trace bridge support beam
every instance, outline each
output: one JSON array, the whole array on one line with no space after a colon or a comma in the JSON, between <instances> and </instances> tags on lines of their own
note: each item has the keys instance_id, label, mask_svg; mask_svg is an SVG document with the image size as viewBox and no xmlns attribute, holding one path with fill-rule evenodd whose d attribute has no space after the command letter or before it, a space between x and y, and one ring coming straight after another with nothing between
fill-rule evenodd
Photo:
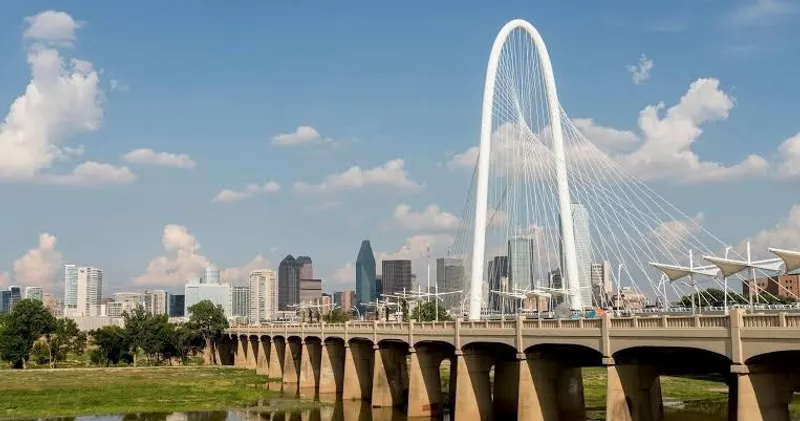
<instances>
[{"instance_id":1,"label":"bridge support beam","mask_svg":"<svg viewBox=\"0 0 800 421\"><path fill-rule=\"evenodd\" d=\"M732 366L732 371L736 376L736 385L735 389L736 397L736 421L789 421L790 417L788 405L792 399L794 391L798 389L798 375L795 370L787 370L785 366L781 368L769 366L742 366Z\"/></svg>"},{"instance_id":2,"label":"bridge support beam","mask_svg":"<svg viewBox=\"0 0 800 421\"><path fill-rule=\"evenodd\" d=\"M319 377L319 396L334 396L342 392L343 388L344 370L344 355L345 349L342 343L338 341L326 341L321 344L320 366Z\"/></svg>"},{"instance_id":3,"label":"bridge support beam","mask_svg":"<svg viewBox=\"0 0 800 421\"><path fill-rule=\"evenodd\" d=\"M354 341L349 344L345 344L345 348L343 392L342 400L353 400L370 399L372 395L373 366L374 354L371 343L360 341Z\"/></svg>"},{"instance_id":4,"label":"bridge support beam","mask_svg":"<svg viewBox=\"0 0 800 421\"><path fill-rule=\"evenodd\" d=\"M567 421L586 420L586 415L582 375L580 367L565 367L557 361L534 355L518 354L518 393L516 403L518 419L537 421Z\"/></svg>"},{"instance_id":5,"label":"bridge support beam","mask_svg":"<svg viewBox=\"0 0 800 421\"><path fill-rule=\"evenodd\" d=\"M492 419L492 395L489 374L493 357L484 352L455 350L457 370L454 416L457 421L486 421Z\"/></svg>"},{"instance_id":6,"label":"bridge support beam","mask_svg":"<svg viewBox=\"0 0 800 421\"><path fill-rule=\"evenodd\" d=\"M299 385L299 373L302 348L300 341L287 339L285 348L283 368L283 377L282 382L284 392L297 392Z\"/></svg>"},{"instance_id":7,"label":"bridge support beam","mask_svg":"<svg viewBox=\"0 0 800 421\"><path fill-rule=\"evenodd\" d=\"M270 340L270 344L268 358L269 362L268 367L268 377L279 380L281 382L270 384L270 391L275 387L280 390L283 377L283 361L285 353L285 348L286 346L284 338L271 337Z\"/></svg>"},{"instance_id":8,"label":"bridge support beam","mask_svg":"<svg viewBox=\"0 0 800 421\"><path fill-rule=\"evenodd\" d=\"M301 351L298 383L299 395L302 398L315 398L317 390L320 356L320 341L308 338L301 343Z\"/></svg>"},{"instance_id":9,"label":"bridge support beam","mask_svg":"<svg viewBox=\"0 0 800 421\"><path fill-rule=\"evenodd\" d=\"M259 336L257 342L258 349L257 352L257 361L256 370L257 374L262 375L268 375L269 373L268 366L269 368L269 362L267 356L267 352L266 347L269 346L269 341L265 338Z\"/></svg>"},{"instance_id":10,"label":"bridge support beam","mask_svg":"<svg viewBox=\"0 0 800 421\"><path fill-rule=\"evenodd\" d=\"M373 407L390 407L399 406L404 403L404 378L407 372L406 366L407 344L401 344L387 343L382 346L374 345L374 361L371 402Z\"/></svg>"},{"instance_id":11,"label":"bridge support beam","mask_svg":"<svg viewBox=\"0 0 800 421\"><path fill-rule=\"evenodd\" d=\"M408 405L407 414L408 418L421 417L437 417L443 412L444 398L441 388L441 380L440 367L442 362L447 356L443 351L432 345L418 345L409 349L409 365ZM452 390L455 380L455 371L451 370L450 382Z\"/></svg>"},{"instance_id":12,"label":"bridge support beam","mask_svg":"<svg viewBox=\"0 0 800 421\"><path fill-rule=\"evenodd\" d=\"M652 366L637 364L627 364L621 365L607 364L607 410L606 421L659 421L663 419L663 406L660 382L657 370ZM608 364L614 360L606 359Z\"/></svg>"},{"instance_id":13,"label":"bridge support beam","mask_svg":"<svg viewBox=\"0 0 800 421\"><path fill-rule=\"evenodd\" d=\"M245 341L248 341L247 337L241 337L237 336L236 341L237 345L234 362L234 366L242 368L246 367L247 360L246 359L246 346Z\"/></svg>"},{"instance_id":14,"label":"bridge support beam","mask_svg":"<svg viewBox=\"0 0 800 421\"><path fill-rule=\"evenodd\" d=\"M247 348L246 353L246 368L256 370L257 368L257 360L256 355L258 348L257 338L247 337L247 341L246 344Z\"/></svg>"}]
</instances>

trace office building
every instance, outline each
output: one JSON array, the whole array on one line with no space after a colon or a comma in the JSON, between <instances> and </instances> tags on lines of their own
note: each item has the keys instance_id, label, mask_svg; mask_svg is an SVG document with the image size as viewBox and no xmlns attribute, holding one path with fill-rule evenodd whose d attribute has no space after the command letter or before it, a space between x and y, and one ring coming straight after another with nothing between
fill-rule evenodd
<instances>
[{"instance_id":1,"label":"office building","mask_svg":"<svg viewBox=\"0 0 800 421\"><path fill-rule=\"evenodd\" d=\"M611 272L611 264L607 261L600 263L593 263L591 266L591 272L590 276L592 289L592 295L593 305L604 308L610 306L610 299L612 291Z\"/></svg>"},{"instance_id":2,"label":"office building","mask_svg":"<svg viewBox=\"0 0 800 421\"><path fill-rule=\"evenodd\" d=\"M220 271L218 267L210 263L205 269L205 273L204 277L200 281L201 283L210 284L220 284L221 282L220 275Z\"/></svg>"},{"instance_id":3,"label":"office building","mask_svg":"<svg viewBox=\"0 0 800 421\"><path fill-rule=\"evenodd\" d=\"M300 286L299 267L295 258L291 255L287 255L280 263L278 269L278 306L281 311L291 310L293 305L299 304L300 300Z\"/></svg>"},{"instance_id":4,"label":"office building","mask_svg":"<svg viewBox=\"0 0 800 421\"><path fill-rule=\"evenodd\" d=\"M231 285L226 283L211 284L207 283L190 283L185 285L184 314L187 317L191 315L189 308L202 301L207 300L217 306L221 306L225 315L229 318L233 317L232 310L232 292Z\"/></svg>"},{"instance_id":5,"label":"office building","mask_svg":"<svg viewBox=\"0 0 800 421\"><path fill-rule=\"evenodd\" d=\"M185 295L181 294L169 294L169 317L185 317Z\"/></svg>"},{"instance_id":6,"label":"office building","mask_svg":"<svg viewBox=\"0 0 800 421\"><path fill-rule=\"evenodd\" d=\"M55 317L63 317L64 312L63 307L63 302L51 294L45 293L42 298L43 306Z\"/></svg>"},{"instance_id":7,"label":"office building","mask_svg":"<svg viewBox=\"0 0 800 421\"><path fill-rule=\"evenodd\" d=\"M321 279L300 279L300 292L299 302L304 304L308 304L313 302L317 300L321 297L322 293L322 283Z\"/></svg>"},{"instance_id":8,"label":"office building","mask_svg":"<svg viewBox=\"0 0 800 421\"><path fill-rule=\"evenodd\" d=\"M299 276L300 279L314 279L313 268L313 264L312 259L308 256L298 256L296 260L297 266L298 266Z\"/></svg>"},{"instance_id":9,"label":"office building","mask_svg":"<svg viewBox=\"0 0 800 421\"><path fill-rule=\"evenodd\" d=\"M383 293L383 287L382 276L381 274L377 274L375 278L375 298L373 302L381 297Z\"/></svg>"},{"instance_id":10,"label":"office building","mask_svg":"<svg viewBox=\"0 0 800 421\"><path fill-rule=\"evenodd\" d=\"M584 307L591 307L593 302L592 298L591 269L593 261L592 257L590 216L585 206L579 203L572 203L573 227L575 242L576 255L578 267L577 279L580 290L581 299Z\"/></svg>"},{"instance_id":11,"label":"office building","mask_svg":"<svg viewBox=\"0 0 800 421\"><path fill-rule=\"evenodd\" d=\"M800 298L800 272L793 274L789 274L770 276L747 280L743 286L743 296L748 300L752 291L754 297L754 303L757 302L757 298L760 294L765 297L774 296L790 297L796 299Z\"/></svg>"},{"instance_id":12,"label":"office building","mask_svg":"<svg viewBox=\"0 0 800 421\"><path fill-rule=\"evenodd\" d=\"M14 310L13 309L16 305L18 303L22 300L22 288L19 286L11 286L9 287L10 295L10 310Z\"/></svg>"},{"instance_id":13,"label":"office building","mask_svg":"<svg viewBox=\"0 0 800 421\"><path fill-rule=\"evenodd\" d=\"M263 321L268 321L273 320L274 314L278 307L278 301L276 274L274 270L268 269L252 270L249 275L250 296L249 317L250 324L257 324Z\"/></svg>"},{"instance_id":14,"label":"office building","mask_svg":"<svg viewBox=\"0 0 800 421\"><path fill-rule=\"evenodd\" d=\"M77 308L78 282L78 269L76 265L72 264L64 265L64 297L63 304L64 308L69 308L73 309Z\"/></svg>"},{"instance_id":15,"label":"office building","mask_svg":"<svg viewBox=\"0 0 800 421\"><path fill-rule=\"evenodd\" d=\"M80 316L90 316L92 313L92 306L100 306L100 301L102 297L103 287L103 271L97 268L91 267L77 267L78 274L77 305L73 314Z\"/></svg>"},{"instance_id":16,"label":"office building","mask_svg":"<svg viewBox=\"0 0 800 421\"><path fill-rule=\"evenodd\" d=\"M323 294L313 300L312 304L319 312L322 316L329 314L333 305L333 300L331 295L327 294Z\"/></svg>"},{"instance_id":17,"label":"office building","mask_svg":"<svg viewBox=\"0 0 800 421\"><path fill-rule=\"evenodd\" d=\"M43 292L42 288L38 287L26 287L25 290L25 299L29 299L39 301L43 301Z\"/></svg>"},{"instance_id":18,"label":"office building","mask_svg":"<svg viewBox=\"0 0 800 421\"><path fill-rule=\"evenodd\" d=\"M462 295L455 292L464 290L464 273L465 273L463 261L459 258L438 258L436 261L436 284L430 286L433 290L436 285L440 293L453 293L441 296L444 308L451 309L460 308L460 296Z\"/></svg>"},{"instance_id":19,"label":"office building","mask_svg":"<svg viewBox=\"0 0 800 421\"><path fill-rule=\"evenodd\" d=\"M382 269L381 273L382 295L388 295L398 293L405 291L411 291L412 266L410 260L383 260L381 265Z\"/></svg>"},{"instance_id":20,"label":"office building","mask_svg":"<svg viewBox=\"0 0 800 421\"><path fill-rule=\"evenodd\" d=\"M369 240L363 240L360 246L356 261L356 292L355 290L356 300L355 305L374 301L378 294L377 290L376 275L376 263L371 245Z\"/></svg>"},{"instance_id":21,"label":"office building","mask_svg":"<svg viewBox=\"0 0 800 421\"><path fill-rule=\"evenodd\" d=\"M508 292L509 260L507 256L495 256L488 264L487 279L488 277L488 297L489 309L495 311L499 311L503 310L503 306L508 300L504 299L503 296L497 293L501 291ZM467 291L460 294L463 301Z\"/></svg>"},{"instance_id":22,"label":"office building","mask_svg":"<svg viewBox=\"0 0 800 421\"><path fill-rule=\"evenodd\" d=\"M168 315L169 294L164 290L147 290L144 294L144 307L146 312L153 315Z\"/></svg>"},{"instance_id":23,"label":"office building","mask_svg":"<svg viewBox=\"0 0 800 421\"><path fill-rule=\"evenodd\" d=\"M250 303L250 291L249 286L234 286L232 289L232 315L235 317L249 317Z\"/></svg>"},{"instance_id":24,"label":"office building","mask_svg":"<svg viewBox=\"0 0 800 421\"><path fill-rule=\"evenodd\" d=\"M355 292L350 290L346 290L341 292L334 292L333 299L334 303L346 313L352 312L352 309L355 304Z\"/></svg>"},{"instance_id":25,"label":"office building","mask_svg":"<svg viewBox=\"0 0 800 421\"><path fill-rule=\"evenodd\" d=\"M7 289L5 290L0 290L0 314L9 313L11 308L11 291Z\"/></svg>"},{"instance_id":26,"label":"office building","mask_svg":"<svg viewBox=\"0 0 800 421\"><path fill-rule=\"evenodd\" d=\"M534 242L532 238L525 236L519 236L508 240L508 247L509 281L511 290L520 290L533 289L534 258L533 258Z\"/></svg>"}]
</instances>

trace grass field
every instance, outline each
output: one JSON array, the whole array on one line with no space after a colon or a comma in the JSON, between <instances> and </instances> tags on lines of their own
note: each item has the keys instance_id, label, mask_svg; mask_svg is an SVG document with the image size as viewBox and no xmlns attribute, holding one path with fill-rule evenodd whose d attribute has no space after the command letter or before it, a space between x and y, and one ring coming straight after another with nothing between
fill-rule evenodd
<instances>
[{"instance_id":1,"label":"grass field","mask_svg":"<svg viewBox=\"0 0 800 421\"><path fill-rule=\"evenodd\" d=\"M35 370L3 370L0 374L0 419L45 417L92 414L109 414L137 412L224 410L255 405L260 401L264 404L285 409L300 408L312 405L306 402L281 399L278 392L269 391L264 385L269 379L248 370L206 367L154 367L150 368L119 368Z\"/></svg>"}]
</instances>

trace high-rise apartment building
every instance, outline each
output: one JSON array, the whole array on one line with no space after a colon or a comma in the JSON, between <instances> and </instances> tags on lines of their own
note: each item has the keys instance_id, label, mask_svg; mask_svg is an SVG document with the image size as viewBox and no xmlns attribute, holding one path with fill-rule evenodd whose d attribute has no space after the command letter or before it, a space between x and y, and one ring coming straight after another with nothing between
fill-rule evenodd
<instances>
[{"instance_id":1,"label":"high-rise apartment building","mask_svg":"<svg viewBox=\"0 0 800 421\"><path fill-rule=\"evenodd\" d=\"M607 261L591 264L591 272L590 276L592 288L592 299L593 305L601 307L607 307L610 303L610 298L612 293L611 270L611 264Z\"/></svg>"},{"instance_id":2,"label":"high-rise apartment building","mask_svg":"<svg viewBox=\"0 0 800 421\"><path fill-rule=\"evenodd\" d=\"M508 240L508 256L510 289L531 289L534 287L533 283L534 263L533 259L534 251L534 242L532 238L525 236L520 236Z\"/></svg>"},{"instance_id":3,"label":"high-rise apartment building","mask_svg":"<svg viewBox=\"0 0 800 421\"><path fill-rule=\"evenodd\" d=\"M64 297L63 304L64 308L73 309L77 308L78 282L78 267L73 264L64 265Z\"/></svg>"},{"instance_id":4,"label":"high-rise apartment building","mask_svg":"<svg viewBox=\"0 0 800 421\"><path fill-rule=\"evenodd\" d=\"M341 308L343 312L348 313L352 312L352 309L355 304L355 292L350 290L346 290L341 292L335 292L333 296L333 302Z\"/></svg>"},{"instance_id":5,"label":"high-rise apartment building","mask_svg":"<svg viewBox=\"0 0 800 421\"><path fill-rule=\"evenodd\" d=\"M360 305L360 303L365 303L374 301L377 296L376 273L376 263L371 245L369 240L363 240L360 246L356 261L356 301L353 305Z\"/></svg>"},{"instance_id":6,"label":"high-rise apartment building","mask_svg":"<svg viewBox=\"0 0 800 421\"><path fill-rule=\"evenodd\" d=\"M234 286L232 289L232 315L235 317L249 317L250 305L250 290L249 286Z\"/></svg>"},{"instance_id":7,"label":"high-rise apartment building","mask_svg":"<svg viewBox=\"0 0 800 421\"><path fill-rule=\"evenodd\" d=\"M320 298L322 294L322 283L321 279L300 279L300 303L307 304L314 302Z\"/></svg>"},{"instance_id":8,"label":"high-rise apartment building","mask_svg":"<svg viewBox=\"0 0 800 421\"><path fill-rule=\"evenodd\" d=\"M103 290L103 271L97 268L91 267L77 267L78 274L77 278L77 303L75 315L91 316L94 306L99 306Z\"/></svg>"},{"instance_id":9,"label":"high-rise apartment building","mask_svg":"<svg viewBox=\"0 0 800 421\"><path fill-rule=\"evenodd\" d=\"M590 216L585 206L579 203L572 203L573 225L577 263L578 263L578 270L577 279L580 290L581 299L584 307L591 307L593 302L592 297L591 269L593 261L592 254L590 228Z\"/></svg>"},{"instance_id":10,"label":"high-rise apartment building","mask_svg":"<svg viewBox=\"0 0 800 421\"><path fill-rule=\"evenodd\" d=\"M393 294L411 290L411 286L412 268L410 260L382 260L382 267L381 275L382 287L382 294L385 295Z\"/></svg>"},{"instance_id":11,"label":"high-rise apartment building","mask_svg":"<svg viewBox=\"0 0 800 421\"><path fill-rule=\"evenodd\" d=\"M292 309L288 306L299 304L300 300L300 280L299 267L295 258L291 255L287 255L280 263L278 269L278 304L279 310L284 311Z\"/></svg>"},{"instance_id":12,"label":"high-rise apartment building","mask_svg":"<svg viewBox=\"0 0 800 421\"><path fill-rule=\"evenodd\" d=\"M249 315L249 322L256 325L262 321L271 321L278 307L277 283L275 271L268 269L252 270L249 275L250 296Z\"/></svg>"},{"instance_id":13,"label":"high-rise apartment building","mask_svg":"<svg viewBox=\"0 0 800 421\"><path fill-rule=\"evenodd\" d=\"M45 293L42 298L43 305L53 316L58 317L63 317L63 302L51 294Z\"/></svg>"},{"instance_id":14,"label":"high-rise apartment building","mask_svg":"<svg viewBox=\"0 0 800 421\"><path fill-rule=\"evenodd\" d=\"M144 307L146 312L153 315L168 315L169 295L166 290L147 290L144 294Z\"/></svg>"},{"instance_id":15,"label":"high-rise apartment building","mask_svg":"<svg viewBox=\"0 0 800 421\"><path fill-rule=\"evenodd\" d=\"M201 283L210 284L220 284L221 282L220 275L220 271L218 267L210 263L205 269L205 276L201 279Z\"/></svg>"},{"instance_id":16,"label":"high-rise apartment building","mask_svg":"<svg viewBox=\"0 0 800 421\"><path fill-rule=\"evenodd\" d=\"M42 288L38 287L26 287L25 290L25 299L29 299L39 301L43 301L43 292Z\"/></svg>"},{"instance_id":17,"label":"high-rise apartment building","mask_svg":"<svg viewBox=\"0 0 800 421\"><path fill-rule=\"evenodd\" d=\"M441 293L464 291L464 277L465 269L462 259L456 258L438 258L436 261L436 282L435 286L438 286L438 291ZM453 293L442 296L443 305L446 309L460 308L460 294ZM430 286L435 290L434 286Z\"/></svg>"},{"instance_id":18,"label":"high-rise apartment building","mask_svg":"<svg viewBox=\"0 0 800 421\"><path fill-rule=\"evenodd\" d=\"M313 264L312 259L308 256L298 256L296 260L299 272L299 279L314 279L313 268Z\"/></svg>"}]
</instances>

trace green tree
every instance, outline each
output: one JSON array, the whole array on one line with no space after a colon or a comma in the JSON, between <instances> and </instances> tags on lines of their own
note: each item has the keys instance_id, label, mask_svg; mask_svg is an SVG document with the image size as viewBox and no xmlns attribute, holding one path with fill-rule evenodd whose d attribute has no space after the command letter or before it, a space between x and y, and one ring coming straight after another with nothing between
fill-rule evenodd
<instances>
[{"instance_id":1,"label":"green tree","mask_svg":"<svg viewBox=\"0 0 800 421\"><path fill-rule=\"evenodd\" d=\"M138 353L139 350L144 353L148 363L158 365L170 359L175 355L174 340L174 327L168 323L168 317L165 315L154 315L147 313L143 308L139 307L132 312L124 314L125 324L125 332L128 337L131 353Z\"/></svg>"},{"instance_id":2,"label":"green tree","mask_svg":"<svg viewBox=\"0 0 800 421\"><path fill-rule=\"evenodd\" d=\"M172 325L173 333L173 341L172 345L175 351L175 355L174 356L180 359L181 363L185 363L189 356L194 354L203 348L203 339L196 331L186 324Z\"/></svg>"},{"instance_id":3,"label":"green tree","mask_svg":"<svg viewBox=\"0 0 800 421\"><path fill-rule=\"evenodd\" d=\"M437 320L436 314L437 307L435 302L431 301L419 301L409 316L410 320L419 321L433 321ZM438 307L438 321L447 321L451 320L449 315L440 304Z\"/></svg>"},{"instance_id":4,"label":"green tree","mask_svg":"<svg viewBox=\"0 0 800 421\"><path fill-rule=\"evenodd\" d=\"M48 345L49 359L49 364L52 368L56 368L59 361L64 361L69 353L82 355L86 347L87 335L79 330L74 320L68 318L56 319L53 332L45 335L46 341Z\"/></svg>"},{"instance_id":5,"label":"green tree","mask_svg":"<svg viewBox=\"0 0 800 421\"><path fill-rule=\"evenodd\" d=\"M343 323L349 321L351 318L351 314L339 308L336 308L327 314L323 316L323 321L330 323Z\"/></svg>"},{"instance_id":6,"label":"green tree","mask_svg":"<svg viewBox=\"0 0 800 421\"><path fill-rule=\"evenodd\" d=\"M36 300L25 299L17 303L9 314L4 318L2 332L0 339L0 353L6 361L10 362L15 368L25 368L34 343L43 336L52 332L55 325L55 318L45 309L40 301Z\"/></svg>"},{"instance_id":7,"label":"green tree","mask_svg":"<svg viewBox=\"0 0 800 421\"><path fill-rule=\"evenodd\" d=\"M123 328L115 325L105 326L91 332L92 341L95 347L94 356L97 362L107 366L112 365L116 365L121 362L132 362L133 358L130 352L131 347L128 336Z\"/></svg>"},{"instance_id":8,"label":"green tree","mask_svg":"<svg viewBox=\"0 0 800 421\"><path fill-rule=\"evenodd\" d=\"M204 360L206 364L214 363L212 349L213 341L219 337L224 329L228 328L228 322L222 307L214 304L208 300L204 300L188 308L190 314L188 327L192 329L203 339L204 347Z\"/></svg>"}]
</instances>

